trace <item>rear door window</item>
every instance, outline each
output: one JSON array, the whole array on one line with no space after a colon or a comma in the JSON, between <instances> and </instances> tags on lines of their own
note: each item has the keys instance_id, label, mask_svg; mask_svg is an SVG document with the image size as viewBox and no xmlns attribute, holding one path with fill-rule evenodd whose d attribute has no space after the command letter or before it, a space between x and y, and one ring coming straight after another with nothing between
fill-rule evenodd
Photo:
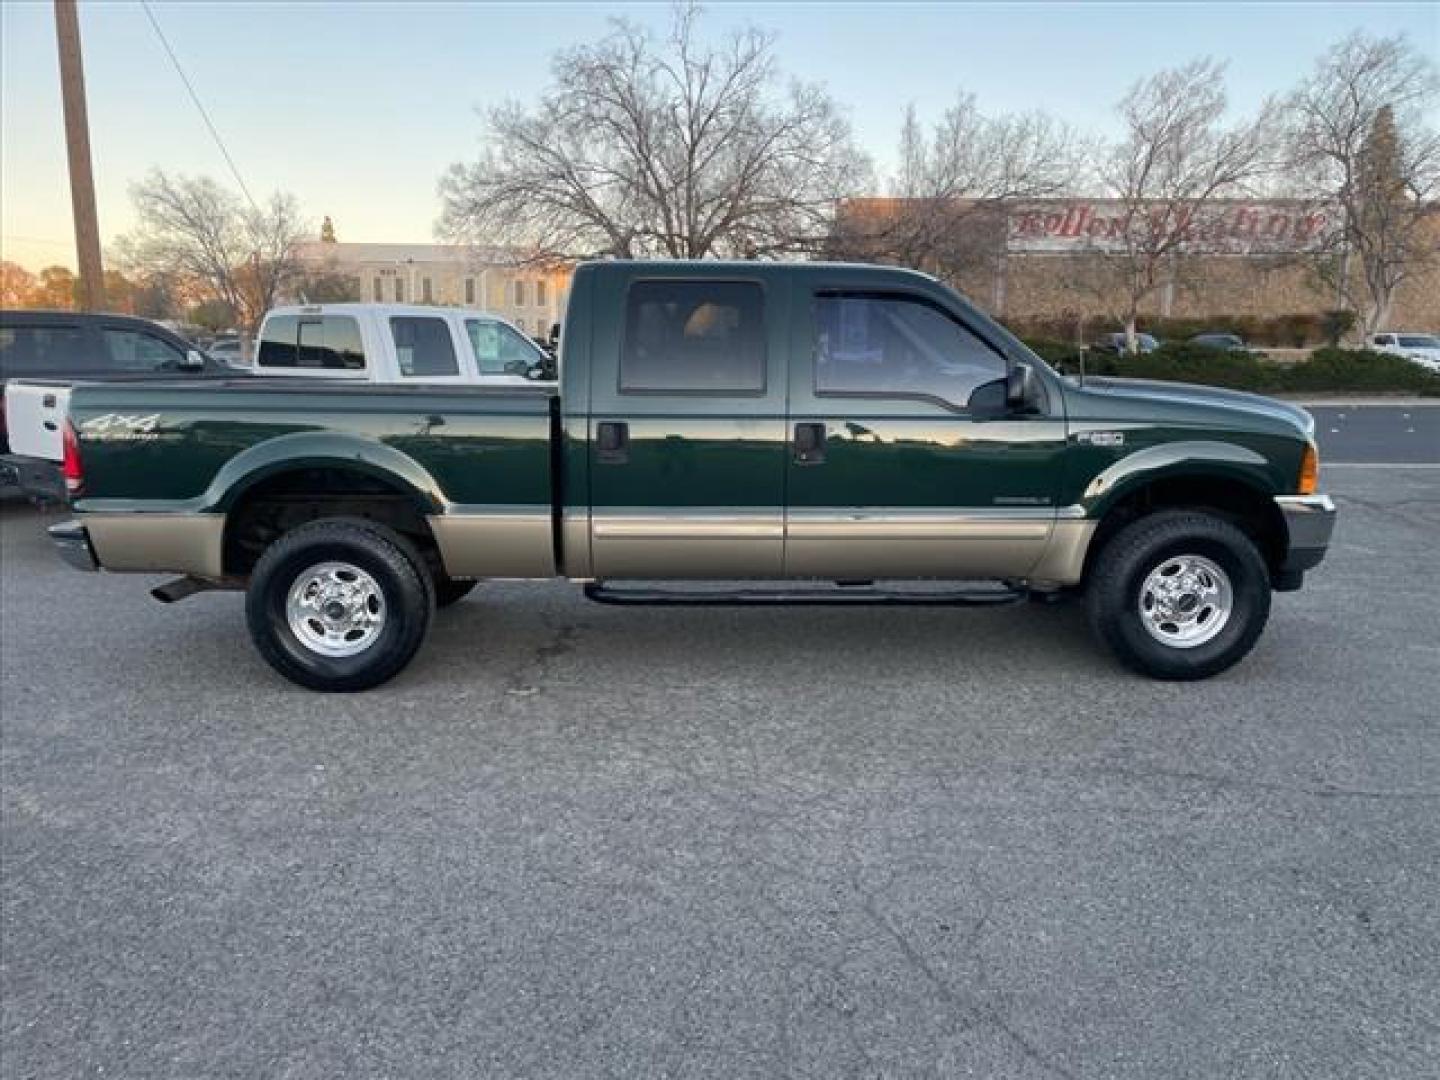
<instances>
[{"instance_id":1,"label":"rear door window","mask_svg":"<svg viewBox=\"0 0 1440 1080\"><path fill-rule=\"evenodd\" d=\"M760 394L765 390L765 361L762 288L757 284L746 282L673 281L639 282L631 287L627 304L625 338L620 360L620 392L663 393Z\"/></svg>"},{"instance_id":2,"label":"rear door window","mask_svg":"<svg viewBox=\"0 0 1440 1080\"><path fill-rule=\"evenodd\" d=\"M47 326L25 326L7 327L0 331L0 377L45 376L106 370L104 358L95 354L92 337L81 327L60 325Z\"/></svg>"},{"instance_id":3,"label":"rear door window","mask_svg":"<svg viewBox=\"0 0 1440 1080\"><path fill-rule=\"evenodd\" d=\"M454 377L460 375L458 360L449 326L443 318L406 316L390 318L390 322L398 363L402 376L412 378Z\"/></svg>"}]
</instances>

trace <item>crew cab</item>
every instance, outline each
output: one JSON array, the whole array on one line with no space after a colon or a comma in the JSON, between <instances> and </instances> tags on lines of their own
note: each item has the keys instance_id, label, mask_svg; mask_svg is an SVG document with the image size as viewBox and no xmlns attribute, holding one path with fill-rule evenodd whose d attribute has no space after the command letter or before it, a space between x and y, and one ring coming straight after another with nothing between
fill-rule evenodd
<instances>
[{"instance_id":1,"label":"crew cab","mask_svg":"<svg viewBox=\"0 0 1440 1080\"><path fill-rule=\"evenodd\" d=\"M0 385L5 389L0 418L0 470L28 496L47 501L63 501L65 493L59 468L62 457L62 431L70 385L74 380L172 380L178 375L214 377L224 373L224 367L168 328L148 320L113 314L29 310L0 312Z\"/></svg>"},{"instance_id":2,"label":"crew cab","mask_svg":"<svg viewBox=\"0 0 1440 1080\"><path fill-rule=\"evenodd\" d=\"M80 568L183 574L153 593L170 602L203 588L245 588L247 625L260 654L287 679L320 690L360 690L395 676L419 649L436 609L457 602L482 579L570 577L594 600L635 603L982 603L1082 592L1093 631L1130 668L1158 678L1196 679L1225 670L1250 651L1267 620L1273 591L1294 590L1325 555L1336 512L1320 493L1312 420L1303 410L1251 394L1181 385L1062 377L956 292L922 273L863 265L620 261L582 264L575 273L560 347L560 386L372 385L247 378L222 387L91 385L72 392L65 467L76 517L50 529L63 557Z\"/></svg>"},{"instance_id":3,"label":"crew cab","mask_svg":"<svg viewBox=\"0 0 1440 1080\"><path fill-rule=\"evenodd\" d=\"M273 376L329 378L391 384L465 384L513 385L555 379L552 358L538 345L505 320L485 312L466 308L365 303L341 303L278 307L267 312L258 337L254 373Z\"/></svg>"}]
</instances>

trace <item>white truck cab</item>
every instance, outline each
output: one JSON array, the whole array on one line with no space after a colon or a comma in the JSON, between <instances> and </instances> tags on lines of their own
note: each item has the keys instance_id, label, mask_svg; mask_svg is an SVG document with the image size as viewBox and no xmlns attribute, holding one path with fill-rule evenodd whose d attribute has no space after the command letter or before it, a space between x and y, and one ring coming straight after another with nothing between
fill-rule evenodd
<instances>
[{"instance_id":1,"label":"white truck cab","mask_svg":"<svg viewBox=\"0 0 1440 1080\"><path fill-rule=\"evenodd\" d=\"M1399 355L1433 372L1440 373L1440 337L1427 333L1408 331L1393 331L1373 334L1370 345L1373 350Z\"/></svg>"},{"instance_id":2,"label":"white truck cab","mask_svg":"<svg viewBox=\"0 0 1440 1080\"><path fill-rule=\"evenodd\" d=\"M506 320L479 310L454 307L364 303L336 303L276 307L266 314L257 341L253 368L255 375L357 380L378 383L528 384L555 378L549 355Z\"/></svg>"}]
</instances>

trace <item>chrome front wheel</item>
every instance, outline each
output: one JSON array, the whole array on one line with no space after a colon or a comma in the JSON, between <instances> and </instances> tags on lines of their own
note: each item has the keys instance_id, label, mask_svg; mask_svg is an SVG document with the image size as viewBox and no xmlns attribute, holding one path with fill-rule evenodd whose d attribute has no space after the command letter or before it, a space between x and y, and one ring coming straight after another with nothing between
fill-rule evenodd
<instances>
[{"instance_id":1,"label":"chrome front wheel","mask_svg":"<svg viewBox=\"0 0 1440 1080\"><path fill-rule=\"evenodd\" d=\"M1234 592L1229 576L1217 563L1203 556L1191 554L1166 557L1146 577L1140 589L1138 604L1142 623L1152 638L1172 648L1186 649L1198 647L1215 638L1230 620L1234 607Z\"/></svg>"}]
</instances>

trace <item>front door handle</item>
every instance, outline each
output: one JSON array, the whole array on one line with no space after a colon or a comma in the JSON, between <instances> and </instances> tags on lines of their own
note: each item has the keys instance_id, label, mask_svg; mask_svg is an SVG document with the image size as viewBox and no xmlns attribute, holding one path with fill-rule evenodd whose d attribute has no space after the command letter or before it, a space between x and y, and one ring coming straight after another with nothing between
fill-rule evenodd
<instances>
[{"instance_id":1,"label":"front door handle","mask_svg":"<svg viewBox=\"0 0 1440 1080\"><path fill-rule=\"evenodd\" d=\"M602 421L597 424L596 447L596 461L601 464L628 464L628 452L629 440L628 423L616 421Z\"/></svg>"},{"instance_id":2,"label":"front door handle","mask_svg":"<svg viewBox=\"0 0 1440 1080\"><path fill-rule=\"evenodd\" d=\"M808 465L825 463L826 427L824 423L804 422L795 424L794 443L794 459L797 464Z\"/></svg>"}]
</instances>

